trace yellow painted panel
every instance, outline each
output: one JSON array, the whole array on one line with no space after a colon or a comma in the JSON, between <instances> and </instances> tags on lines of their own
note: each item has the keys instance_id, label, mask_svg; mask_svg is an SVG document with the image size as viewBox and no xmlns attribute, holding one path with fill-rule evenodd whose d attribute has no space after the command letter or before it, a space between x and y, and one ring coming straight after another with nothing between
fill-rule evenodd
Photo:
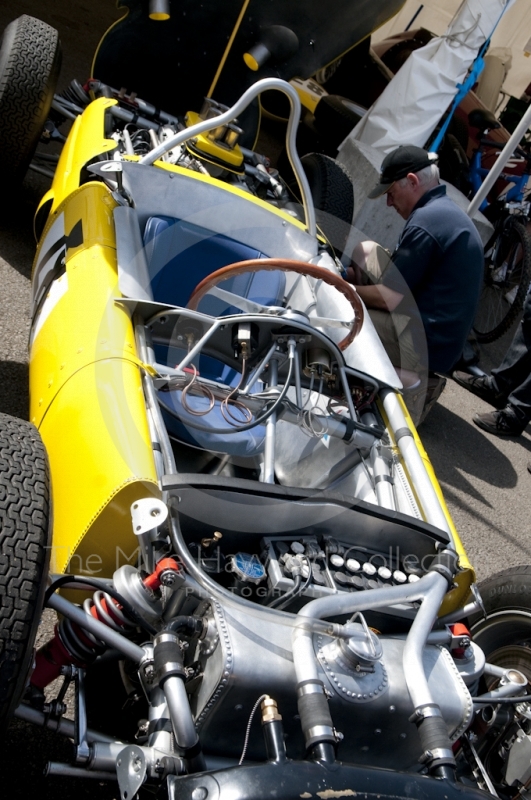
<instances>
[{"instance_id":1,"label":"yellow painted panel","mask_svg":"<svg viewBox=\"0 0 531 800\"><path fill-rule=\"evenodd\" d=\"M66 263L82 249L88 249L94 245L107 246L115 249L115 233L113 211L117 204L112 197L109 190L103 183L94 181L83 185L69 196L67 201L64 205L65 225L65 232L70 233L81 219L83 243L78 247L68 249L66 255Z\"/></svg>"},{"instance_id":2,"label":"yellow painted panel","mask_svg":"<svg viewBox=\"0 0 531 800\"><path fill-rule=\"evenodd\" d=\"M105 138L104 132L104 118L106 109L117 103L114 99L100 98L89 104L82 115L78 116L74 122L66 143L62 149L52 185L54 200L52 207L52 212L79 186L81 169L89 162L100 154L111 151L117 147L117 143L112 139Z\"/></svg>"},{"instance_id":3,"label":"yellow painted panel","mask_svg":"<svg viewBox=\"0 0 531 800\"><path fill-rule=\"evenodd\" d=\"M398 397L407 422L409 427L412 432L417 448L425 464L427 471L440 503L442 509L448 523L455 548L460 558L460 564L463 569L474 569L469 561L462 543L447 506L439 483L437 479L428 455L422 443L402 397Z\"/></svg>"},{"instance_id":4,"label":"yellow painted panel","mask_svg":"<svg viewBox=\"0 0 531 800\"><path fill-rule=\"evenodd\" d=\"M423 446L415 426L402 397L399 394L398 398L408 426L412 433L418 451L423 461L429 477L438 498L440 505L448 524L451 537L456 551L459 557L459 565L462 571L456 576L454 588L446 594L439 613L440 617L459 608L466 599L470 592L470 587L475 580L475 571L468 558L447 506L439 483L428 455ZM387 423L387 418L382 406L380 409ZM397 454L399 453L398 448L393 441Z\"/></svg>"},{"instance_id":5,"label":"yellow painted panel","mask_svg":"<svg viewBox=\"0 0 531 800\"><path fill-rule=\"evenodd\" d=\"M114 203L107 189L102 184L86 184L64 206L65 230L70 231L78 221L83 220L83 244L66 252L66 272L67 290L52 309L32 344L30 356L30 419L38 427L57 393L70 377L85 366L101 359L122 358L135 362L136 356L133 330L128 310L123 306L117 306L114 301L119 296L112 210Z\"/></svg>"},{"instance_id":6,"label":"yellow painted panel","mask_svg":"<svg viewBox=\"0 0 531 800\"><path fill-rule=\"evenodd\" d=\"M125 553L131 553L136 546L131 524L130 505L133 500L158 493L155 469L147 422L139 366L128 361L116 358L87 365L74 374L63 386L43 420L40 430L49 458L52 481L54 515L53 530L53 567L61 572L76 553L73 568L87 572L102 569L101 575L112 574L119 547Z\"/></svg>"}]
</instances>

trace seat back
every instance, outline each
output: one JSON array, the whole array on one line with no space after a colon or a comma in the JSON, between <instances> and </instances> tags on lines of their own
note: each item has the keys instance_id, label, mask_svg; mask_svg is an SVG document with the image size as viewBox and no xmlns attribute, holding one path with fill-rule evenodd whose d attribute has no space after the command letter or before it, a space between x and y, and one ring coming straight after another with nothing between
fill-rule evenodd
<instances>
[{"instance_id":1,"label":"seat back","mask_svg":"<svg viewBox=\"0 0 531 800\"><path fill-rule=\"evenodd\" d=\"M214 234L206 229L184 220L161 216L153 216L148 219L144 233L144 245L153 296L156 301L182 306L186 305L193 290L201 280L216 270L235 262L268 257L259 251L221 234ZM283 273L244 275L234 279L231 285L223 284L225 289L265 304L278 304L282 298L285 283Z\"/></svg>"},{"instance_id":2,"label":"seat back","mask_svg":"<svg viewBox=\"0 0 531 800\"><path fill-rule=\"evenodd\" d=\"M155 301L184 307L198 283L213 272L234 262L267 257L263 253L221 234L215 234L190 222L165 216L153 216L148 219L144 233L144 245L152 293ZM179 420L165 411L164 416L170 435L179 440L208 450L240 456L253 456L263 450L265 431L263 425L244 433L223 434L196 429L193 424L195 416L182 407L180 391L160 394L163 404L177 414ZM222 283L225 290L265 305L277 305L281 303L285 290L285 276L282 271L242 274ZM210 357L200 359L197 366L204 377L221 381L231 386L237 386L241 374ZM199 310L214 317L238 313L238 309L217 298L206 296L201 303ZM200 417L202 428L230 428L220 412L217 400L212 412ZM204 401L200 398L187 398L188 405L200 411Z\"/></svg>"}]
</instances>

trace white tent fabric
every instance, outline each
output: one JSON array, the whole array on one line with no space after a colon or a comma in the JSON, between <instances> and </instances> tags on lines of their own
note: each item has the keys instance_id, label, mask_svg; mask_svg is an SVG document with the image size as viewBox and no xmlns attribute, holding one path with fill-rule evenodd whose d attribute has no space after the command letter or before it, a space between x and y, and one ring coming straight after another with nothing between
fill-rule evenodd
<instances>
[{"instance_id":1,"label":"white tent fabric","mask_svg":"<svg viewBox=\"0 0 531 800\"><path fill-rule=\"evenodd\" d=\"M349 136L379 150L385 155L398 145L408 143L423 146L457 93L456 84L463 81L481 46L492 33L503 12L513 4L516 0L465 0L444 35L434 39L411 55L368 112Z\"/></svg>"},{"instance_id":2,"label":"white tent fabric","mask_svg":"<svg viewBox=\"0 0 531 800\"><path fill-rule=\"evenodd\" d=\"M531 3L527 0L517 0L504 15L493 36L489 54L493 54L493 48L510 48L512 63L502 88L506 94L519 97L531 81ZM394 34L402 32L408 27L413 28L424 27L433 34L439 36L445 32L459 7L461 0L406 0L401 11L371 35L371 42L376 43Z\"/></svg>"}]
</instances>

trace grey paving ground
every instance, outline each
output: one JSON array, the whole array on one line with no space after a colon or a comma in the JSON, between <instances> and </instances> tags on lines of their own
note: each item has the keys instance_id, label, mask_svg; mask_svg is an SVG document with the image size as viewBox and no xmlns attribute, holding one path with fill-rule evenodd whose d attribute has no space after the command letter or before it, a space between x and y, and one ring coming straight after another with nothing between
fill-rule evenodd
<instances>
[{"instance_id":1,"label":"grey paving ground","mask_svg":"<svg viewBox=\"0 0 531 800\"><path fill-rule=\"evenodd\" d=\"M522 563L531 563L531 477L525 468L531 457L531 437L529 431L517 439L495 439L480 431L471 422L473 412L489 408L454 384L450 384L436 407L421 428L421 435L438 475L457 527L480 578L499 570ZM32 216L38 200L47 188L46 179L31 177L26 180L19 197L2 198L5 207L0 216L0 411L26 418L28 413L27 356L29 280L34 249ZM25 12L40 17L59 29L64 49L62 84L74 77L86 78L89 74L91 58L100 35L117 16L112 0L77 1L59 0L45 3L34 0L3 1L0 5L0 31L12 19ZM42 780L42 768L48 758L65 761L69 758L68 745L15 722L10 729L7 744L0 757L0 776L6 783L8 771L16 776L16 784L10 783L9 796L13 800L34 795L42 798L118 797L116 788L62 779ZM511 336L482 350L482 365L487 369L499 362Z\"/></svg>"}]
</instances>

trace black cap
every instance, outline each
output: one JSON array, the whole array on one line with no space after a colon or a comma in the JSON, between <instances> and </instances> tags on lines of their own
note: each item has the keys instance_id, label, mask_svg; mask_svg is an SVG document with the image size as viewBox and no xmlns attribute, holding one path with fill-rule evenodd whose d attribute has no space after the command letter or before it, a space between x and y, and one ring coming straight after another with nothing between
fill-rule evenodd
<instances>
[{"instance_id":1,"label":"black cap","mask_svg":"<svg viewBox=\"0 0 531 800\"><path fill-rule=\"evenodd\" d=\"M428 151L414 145L404 145L399 147L387 155L382 162L379 182L375 188L369 193L368 197L372 199L379 197L388 191L395 182L410 173L415 173L432 164L438 160L438 154Z\"/></svg>"}]
</instances>

